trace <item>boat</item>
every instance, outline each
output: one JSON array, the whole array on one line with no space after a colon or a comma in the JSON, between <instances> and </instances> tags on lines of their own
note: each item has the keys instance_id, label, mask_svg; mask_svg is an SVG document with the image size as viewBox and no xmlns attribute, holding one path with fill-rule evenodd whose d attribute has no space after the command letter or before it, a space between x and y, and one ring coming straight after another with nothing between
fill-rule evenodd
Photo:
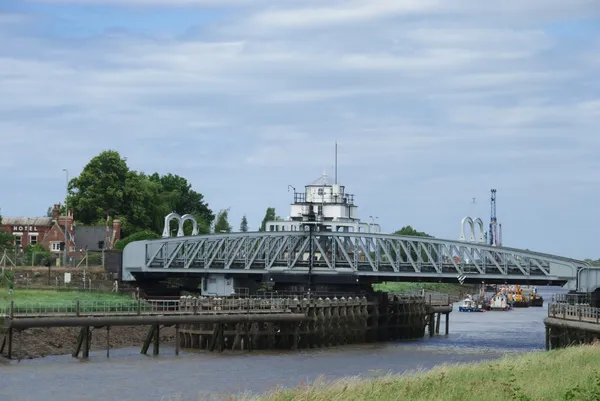
<instances>
[{"instance_id":1,"label":"boat","mask_svg":"<svg viewBox=\"0 0 600 401\"><path fill-rule=\"evenodd\" d=\"M509 286L503 286L500 291L500 293L506 294L509 303L512 307L519 308L523 308L531 306L529 302L529 297L524 294L522 289L520 285L515 286L511 285Z\"/></svg>"},{"instance_id":2,"label":"boat","mask_svg":"<svg viewBox=\"0 0 600 401\"><path fill-rule=\"evenodd\" d=\"M459 312L485 312L486 310L472 298L468 297L463 300L459 306Z\"/></svg>"},{"instance_id":3,"label":"boat","mask_svg":"<svg viewBox=\"0 0 600 401\"><path fill-rule=\"evenodd\" d=\"M511 307L508 296L507 294L500 292L496 294L492 297L492 298L489 305L490 306L490 310L503 311L507 311L511 309Z\"/></svg>"},{"instance_id":4,"label":"boat","mask_svg":"<svg viewBox=\"0 0 600 401\"><path fill-rule=\"evenodd\" d=\"M535 307L543 307L544 300L542 296L538 294L537 289L538 288L534 288L532 292L529 295L529 302L530 306Z\"/></svg>"}]
</instances>

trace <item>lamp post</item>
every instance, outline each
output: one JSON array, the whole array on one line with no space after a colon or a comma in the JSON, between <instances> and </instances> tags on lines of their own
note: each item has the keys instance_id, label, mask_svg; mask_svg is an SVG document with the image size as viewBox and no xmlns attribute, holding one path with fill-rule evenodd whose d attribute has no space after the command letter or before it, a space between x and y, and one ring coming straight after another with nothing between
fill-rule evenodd
<instances>
[{"instance_id":1,"label":"lamp post","mask_svg":"<svg viewBox=\"0 0 600 401\"><path fill-rule=\"evenodd\" d=\"M67 168L62 170L65 172L66 179L66 183L65 212L65 223L64 221L65 229L65 239L64 256L64 260L63 264L65 268L67 266L68 250L68 195L68 188L69 176Z\"/></svg>"}]
</instances>

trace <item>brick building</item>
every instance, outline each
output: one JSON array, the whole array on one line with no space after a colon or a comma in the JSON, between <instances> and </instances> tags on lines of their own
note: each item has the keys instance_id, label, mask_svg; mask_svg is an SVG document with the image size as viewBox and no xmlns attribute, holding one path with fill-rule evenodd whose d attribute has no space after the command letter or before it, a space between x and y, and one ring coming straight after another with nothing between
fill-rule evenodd
<instances>
[{"instance_id":1,"label":"brick building","mask_svg":"<svg viewBox=\"0 0 600 401\"><path fill-rule=\"evenodd\" d=\"M111 249L121 235L120 221L116 218L110 226L108 218L106 226L77 226L74 221L73 210L68 211L67 216L60 216L60 203L53 206L52 217L37 217L33 218L23 217L3 217L0 230L15 236L15 246L22 249L30 245L39 244L49 251L55 253L62 253L60 244L65 242L65 222L68 230L68 254L80 254L86 251L101 251L101 246L105 249Z\"/></svg>"}]
</instances>

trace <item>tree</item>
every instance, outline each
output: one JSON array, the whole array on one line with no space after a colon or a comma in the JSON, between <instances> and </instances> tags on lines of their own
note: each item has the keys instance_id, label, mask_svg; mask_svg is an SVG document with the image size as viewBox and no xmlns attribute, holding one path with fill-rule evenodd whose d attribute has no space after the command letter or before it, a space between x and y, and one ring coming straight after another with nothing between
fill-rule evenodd
<instances>
[{"instance_id":1,"label":"tree","mask_svg":"<svg viewBox=\"0 0 600 401\"><path fill-rule=\"evenodd\" d=\"M406 236L411 236L426 237L433 238L432 236L424 232L420 232L416 230L409 225L401 228L401 229L394 232L393 235ZM412 260L417 262L418 258L417 253L411 247L410 251ZM421 256L423 261L428 261L428 256L425 250L421 250ZM401 260L407 260L406 253L403 248L400 252L401 256Z\"/></svg>"},{"instance_id":2,"label":"tree","mask_svg":"<svg viewBox=\"0 0 600 401\"><path fill-rule=\"evenodd\" d=\"M154 232L147 230L141 231L124 238L116 242L113 249L122 250L126 247L125 246L131 242L144 240L157 239L161 238L161 236Z\"/></svg>"},{"instance_id":3,"label":"tree","mask_svg":"<svg viewBox=\"0 0 600 401\"><path fill-rule=\"evenodd\" d=\"M268 207L266 211L265 216L262 221L259 231L263 232L266 231L266 224L268 221L272 221L276 220L276 215L275 208L273 207Z\"/></svg>"},{"instance_id":4,"label":"tree","mask_svg":"<svg viewBox=\"0 0 600 401\"><path fill-rule=\"evenodd\" d=\"M248 224L247 217L244 215L242 218L240 226L240 232L248 232Z\"/></svg>"},{"instance_id":5,"label":"tree","mask_svg":"<svg viewBox=\"0 0 600 401\"><path fill-rule=\"evenodd\" d=\"M117 151L108 150L91 159L78 177L72 179L68 184L69 197L68 201L69 207L73 209L78 221L86 225L90 225L106 218L106 215L124 215L129 205L125 205L125 193L127 189L127 181L130 172L126 162Z\"/></svg>"},{"instance_id":6,"label":"tree","mask_svg":"<svg viewBox=\"0 0 600 401\"><path fill-rule=\"evenodd\" d=\"M157 234L162 234L165 216L171 212L193 215L197 220L199 233L210 233L210 227L214 220L214 215L205 202L203 195L193 190L190 183L183 177L171 174L162 176L157 173L149 175L129 169L126 162L117 151L109 150L101 153L90 160L79 176L69 182L69 207L73 209L77 222L86 225L105 225L107 217L121 219L121 237L127 237L137 232L148 230ZM185 223L184 233L189 236L192 231L192 223ZM170 229L175 229L176 222L172 221Z\"/></svg>"},{"instance_id":7,"label":"tree","mask_svg":"<svg viewBox=\"0 0 600 401\"><path fill-rule=\"evenodd\" d=\"M228 209L224 209L226 210L221 210L217 215L214 226L214 233L218 234L223 232L230 233L232 230L232 226L229 224L228 219Z\"/></svg>"},{"instance_id":8,"label":"tree","mask_svg":"<svg viewBox=\"0 0 600 401\"><path fill-rule=\"evenodd\" d=\"M6 232L2 231L0 231L0 250L3 250L11 246L14 242L14 237L10 234ZM0 227L2 224L2 216L0 213Z\"/></svg>"},{"instance_id":9,"label":"tree","mask_svg":"<svg viewBox=\"0 0 600 401\"><path fill-rule=\"evenodd\" d=\"M431 235L427 234L424 232L420 232L416 230L409 225L401 228L401 229L394 232L393 235L412 236L432 237Z\"/></svg>"}]
</instances>

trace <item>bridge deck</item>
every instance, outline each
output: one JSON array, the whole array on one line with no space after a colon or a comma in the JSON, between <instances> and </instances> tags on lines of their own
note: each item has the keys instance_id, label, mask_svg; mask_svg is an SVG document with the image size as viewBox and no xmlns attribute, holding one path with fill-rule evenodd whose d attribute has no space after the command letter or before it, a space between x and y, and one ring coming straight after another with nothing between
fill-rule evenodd
<instances>
[{"instance_id":1,"label":"bridge deck","mask_svg":"<svg viewBox=\"0 0 600 401\"><path fill-rule=\"evenodd\" d=\"M310 266L314 276L341 275L367 276L391 279L396 278L433 278L456 281L460 277L463 282L475 282L495 280L499 282L533 280L540 282L554 282L563 284L575 279L578 269L588 265L583 261L511 248L495 247L479 243L444 240L424 237L412 237L376 234L327 232L310 234L306 232L262 232L180 237L132 242L125 247L123 261L123 279L130 281L143 274L181 275L225 273L233 275L245 274L296 275L306 275Z\"/></svg>"}]
</instances>

